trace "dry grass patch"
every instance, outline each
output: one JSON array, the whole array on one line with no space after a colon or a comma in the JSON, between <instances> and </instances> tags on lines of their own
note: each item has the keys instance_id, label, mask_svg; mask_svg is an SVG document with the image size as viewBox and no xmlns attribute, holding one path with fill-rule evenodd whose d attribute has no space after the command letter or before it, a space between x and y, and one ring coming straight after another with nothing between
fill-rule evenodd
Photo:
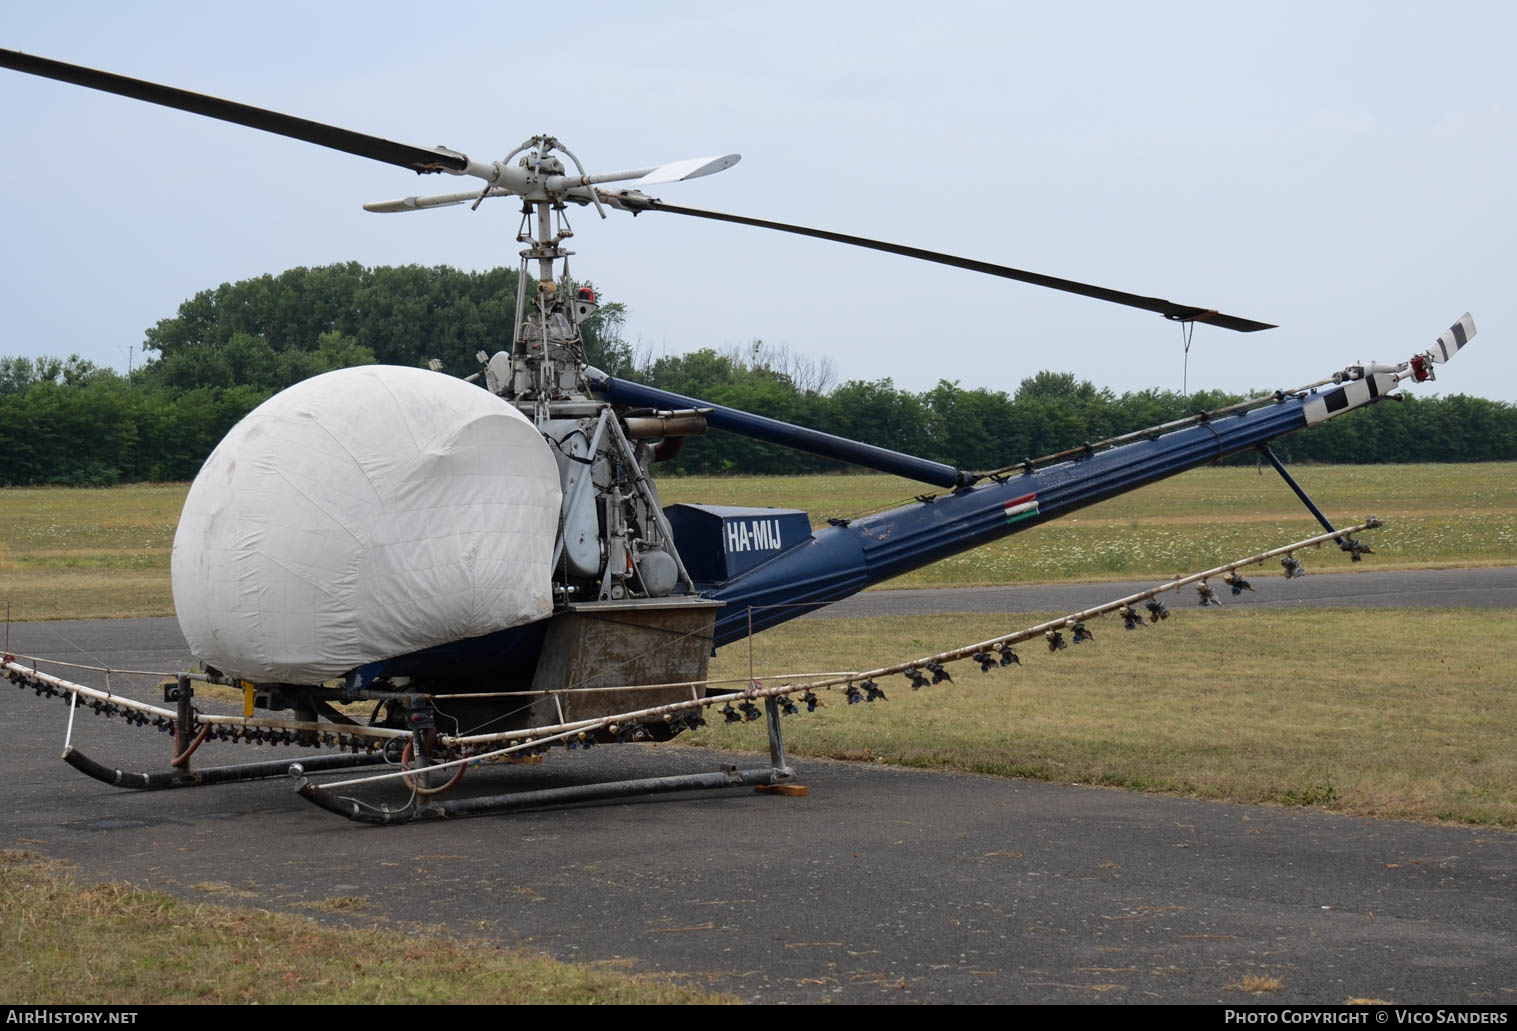
<instances>
[{"instance_id":1,"label":"dry grass patch","mask_svg":"<svg viewBox=\"0 0 1517 1031\"><path fill-rule=\"evenodd\" d=\"M231 898L252 898L257 897L255 892L243 889L239 889L225 882L213 881L202 881L190 886L192 890L205 894Z\"/></svg>"},{"instance_id":2,"label":"dry grass patch","mask_svg":"<svg viewBox=\"0 0 1517 1031\"><path fill-rule=\"evenodd\" d=\"M0 616L7 601L11 606L12 618L18 621L52 619L119 618L170 615L174 613L168 569L112 571L57 569L25 569L7 568L0 559L0 580L4 597L0 597Z\"/></svg>"},{"instance_id":3,"label":"dry grass patch","mask_svg":"<svg viewBox=\"0 0 1517 1031\"><path fill-rule=\"evenodd\" d=\"M1252 803L1323 806L1363 815L1517 827L1517 695L1510 690L1510 671L1517 663L1517 640L1507 610L1322 609L1306 610L1178 609L1166 623L1126 632L1116 618L1093 621L1097 639L1051 655L1041 640L1020 647L1023 665L981 673L971 661L949 666L955 682L913 691L902 676L881 681L890 701L848 706L840 690L822 694L826 708L785 720L786 746L793 753L1155 791ZM844 620L798 620L754 638L757 670L867 669L986 639L1047 618L1042 613L1002 618L972 615ZM714 725L681 741L762 750L762 722L730 726ZM747 650L738 644L717 654L712 676L745 675Z\"/></svg>"},{"instance_id":4,"label":"dry grass patch","mask_svg":"<svg viewBox=\"0 0 1517 1031\"><path fill-rule=\"evenodd\" d=\"M581 1004L712 1003L732 1000L683 987L666 978L621 972L612 965L562 964L535 953L439 935L404 935L380 927L333 929L295 915L181 902L167 895L116 884L94 885L79 882L64 866L29 853L5 850L0 851L0 980L12 1001L27 1004L108 1004L117 1006L184 1003L239 1004L368 1003Z\"/></svg>"},{"instance_id":5,"label":"dry grass patch","mask_svg":"<svg viewBox=\"0 0 1517 1031\"><path fill-rule=\"evenodd\" d=\"M336 914L347 914L364 912L371 908L372 902L367 896L335 896L317 901L301 904L300 907L320 912Z\"/></svg>"}]
</instances>

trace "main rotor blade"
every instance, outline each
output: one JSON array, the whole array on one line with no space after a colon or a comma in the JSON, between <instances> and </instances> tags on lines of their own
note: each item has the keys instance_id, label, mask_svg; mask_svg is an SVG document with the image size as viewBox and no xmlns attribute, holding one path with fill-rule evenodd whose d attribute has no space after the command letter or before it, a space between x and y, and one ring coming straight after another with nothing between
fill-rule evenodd
<instances>
[{"instance_id":1,"label":"main rotor blade","mask_svg":"<svg viewBox=\"0 0 1517 1031\"><path fill-rule=\"evenodd\" d=\"M1179 304L1165 299L1143 296L939 252L802 226L732 214L672 205L650 197L612 195L613 202L635 213L640 210L655 210L770 229L867 248L965 269L1115 303L1161 314L1172 321L1199 322L1241 332L1250 332L1277 328L1273 325L1221 313L1215 310Z\"/></svg>"},{"instance_id":2,"label":"main rotor blade","mask_svg":"<svg viewBox=\"0 0 1517 1031\"><path fill-rule=\"evenodd\" d=\"M210 96L0 48L0 67L53 79L250 127L355 155L412 169L419 174L447 171L463 172L469 165L466 155L441 148L430 150Z\"/></svg>"}]
</instances>

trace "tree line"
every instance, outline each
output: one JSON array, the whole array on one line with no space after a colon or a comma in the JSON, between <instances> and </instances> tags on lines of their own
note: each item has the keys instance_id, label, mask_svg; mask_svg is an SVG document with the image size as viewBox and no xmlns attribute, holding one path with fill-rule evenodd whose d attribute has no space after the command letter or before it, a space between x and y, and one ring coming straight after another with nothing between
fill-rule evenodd
<instances>
[{"instance_id":1,"label":"tree line","mask_svg":"<svg viewBox=\"0 0 1517 1031\"><path fill-rule=\"evenodd\" d=\"M847 382L829 390L797 390L787 373L768 364L761 346L753 352L706 350L642 363L633 375L641 381L700 399L766 415L972 470L991 469L1145 428L1245 400L1244 396L1217 391L1179 392L1154 389L1116 394L1066 372L1044 371L1024 379L1013 393L941 381L926 392L901 391L889 380ZM1430 397L1409 394L1271 443L1282 460L1345 464L1517 460L1517 405L1466 396ZM719 432L690 440L673 464L675 471L695 473L828 471L839 464ZM1256 460L1251 452L1227 461L1248 464ZM1262 389L1247 395L1254 398L1271 392Z\"/></svg>"},{"instance_id":2,"label":"tree line","mask_svg":"<svg viewBox=\"0 0 1517 1031\"><path fill-rule=\"evenodd\" d=\"M261 401L295 382L332 369L375 362L420 366L435 358L449 374L465 375L479 368L475 355L508 347L515 318L517 273L506 268L477 273L415 266L370 268L350 263L267 275L201 292L147 332L144 347L153 357L129 378L81 359L0 357L0 484L89 485L190 479L226 431ZM621 334L626 312L620 304L605 304L586 332L588 357L600 369L669 390L969 469L989 469L1240 401L1236 394L1150 390L1116 394L1068 373L1044 371L1027 378L1011 393L943 381L921 393L899 389L888 379L835 384L829 363L762 344L665 356L637 355ZM1517 405L1457 395L1386 402L1273 444L1286 460L1346 463L1517 460ZM674 474L823 472L845 468L834 462L714 431L694 439L661 471Z\"/></svg>"}]
</instances>

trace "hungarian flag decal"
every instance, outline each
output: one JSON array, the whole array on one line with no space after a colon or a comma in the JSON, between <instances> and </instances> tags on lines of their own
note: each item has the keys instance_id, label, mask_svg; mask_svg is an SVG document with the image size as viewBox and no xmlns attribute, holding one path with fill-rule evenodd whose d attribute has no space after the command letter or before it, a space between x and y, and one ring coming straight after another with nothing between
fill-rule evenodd
<instances>
[{"instance_id":1,"label":"hungarian flag decal","mask_svg":"<svg viewBox=\"0 0 1517 1031\"><path fill-rule=\"evenodd\" d=\"M1015 523L1037 515L1039 511L1036 493L1032 493L1011 500L1005 503L1004 507L1007 523Z\"/></svg>"}]
</instances>

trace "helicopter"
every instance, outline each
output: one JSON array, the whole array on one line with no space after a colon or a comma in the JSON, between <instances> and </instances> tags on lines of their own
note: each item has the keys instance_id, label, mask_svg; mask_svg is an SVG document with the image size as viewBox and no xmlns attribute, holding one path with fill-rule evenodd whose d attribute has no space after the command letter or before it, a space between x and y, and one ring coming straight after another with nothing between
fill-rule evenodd
<instances>
[{"instance_id":1,"label":"helicopter","mask_svg":"<svg viewBox=\"0 0 1517 1031\"><path fill-rule=\"evenodd\" d=\"M1425 350L1400 363L1357 363L1296 389L994 469L963 469L610 376L587 363L582 330L601 302L568 275L571 209L709 219L895 254L1149 312L1172 322L1251 334L1276 327L1250 318L903 244L667 202L649 190L727 171L741 160L733 153L592 173L561 139L537 133L496 161L444 147L418 147L168 86L3 49L0 67L206 116L425 174L475 180L469 189L366 203L369 212L397 215L512 198L521 205L514 337L462 379L431 369L367 366L328 373L289 387L247 415L210 455L191 487L176 535L172 568L179 625L202 668L165 684L163 707L122 701L5 660L13 682L174 733L170 771L142 774L108 768L69 748L69 765L110 784L143 789L197 786L298 773L307 800L353 819L381 823L475 814L621 794L791 782L779 722L822 683L724 690L707 679L712 652L903 573L1240 451L1259 449L1324 527L1323 535L1263 554L1288 560L1305 544L1333 541L1356 562L1370 549L1354 534L1377 524L1335 529L1267 447L1270 440L1394 397L1401 383L1428 381L1476 332L1467 313ZM731 433L918 481L925 491L905 506L818 528L803 510L661 503L652 468L708 429ZM481 755L536 755L551 747L668 739L705 721L701 714L721 701L726 719L767 719L769 768L439 802ZM318 772L394 763L414 798L403 812L369 804L307 779ZM329 748L313 759L192 769L193 752L207 739ZM1012 644L1040 633L1055 648L1066 626L1078 642L1086 613L957 651L947 658L1014 663ZM241 690L243 716L208 716L194 706L196 682ZM876 675L942 676L941 656L847 676L847 689L877 692ZM1130 618L1135 604L1155 602L1157 590L1102 606ZM1257 556L1170 585L1230 576ZM358 703L374 706L367 722L349 714Z\"/></svg>"}]
</instances>

